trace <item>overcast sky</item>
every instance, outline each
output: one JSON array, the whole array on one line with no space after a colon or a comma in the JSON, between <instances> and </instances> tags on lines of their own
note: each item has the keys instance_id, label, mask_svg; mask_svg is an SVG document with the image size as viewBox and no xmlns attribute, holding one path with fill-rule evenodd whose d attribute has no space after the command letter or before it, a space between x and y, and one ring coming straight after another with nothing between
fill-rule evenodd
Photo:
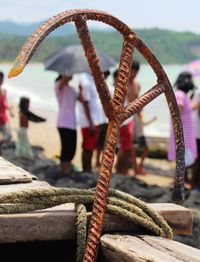
<instances>
[{"instance_id":1,"label":"overcast sky","mask_svg":"<svg viewBox=\"0 0 200 262\"><path fill-rule=\"evenodd\" d=\"M190 31L200 33L200 0L136 0L138 1L132 0L0 0L0 20L10 20L18 22L36 22L47 19L61 11L70 9L81 8L86 8L97 9L109 12L116 16L133 28L146 28L157 27L167 29L173 29L179 31Z\"/></svg>"}]
</instances>

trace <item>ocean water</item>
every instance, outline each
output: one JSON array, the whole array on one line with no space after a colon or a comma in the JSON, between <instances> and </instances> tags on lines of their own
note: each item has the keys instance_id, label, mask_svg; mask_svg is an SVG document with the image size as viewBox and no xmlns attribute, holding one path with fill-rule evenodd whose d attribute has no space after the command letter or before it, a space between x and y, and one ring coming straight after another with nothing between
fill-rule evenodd
<instances>
[{"instance_id":1,"label":"ocean water","mask_svg":"<svg viewBox=\"0 0 200 262\"><path fill-rule=\"evenodd\" d=\"M31 107L43 110L47 110L51 111L56 114L58 109L56 100L54 92L54 83L57 73L50 71L45 71L43 65L38 63L39 64L29 64L24 70L22 74L15 78L9 79L5 78L4 86L7 90L8 95L8 99L17 105L21 96L28 96L31 100ZM148 120L155 116L158 117L156 121L146 126L145 127L145 134L149 136L169 137L169 125L170 117L168 108L165 97L163 94L157 98L144 108L143 113L144 120ZM141 65L141 69L137 77L137 81L141 84L141 94L145 92L156 84L156 77L149 65ZM165 65L164 68L172 85L179 73L185 69L185 65ZM0 64L0 71L3 71L6 76L11 68L12 64ZM78 75L75 75L72 81L73 86L78 86ZM200 78L196 78L195 81L196 85L200 87ZM108 79L108 84L112 84L112 79L110 76Z\"/></svg>"}]
</instances>

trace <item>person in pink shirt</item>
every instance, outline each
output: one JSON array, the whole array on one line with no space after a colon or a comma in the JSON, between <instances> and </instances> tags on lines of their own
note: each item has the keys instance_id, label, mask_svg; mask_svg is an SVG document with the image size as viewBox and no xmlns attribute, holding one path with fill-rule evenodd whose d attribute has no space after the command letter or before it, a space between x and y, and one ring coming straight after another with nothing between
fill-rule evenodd
<instances>
[{"instance_id":1,"label":"person in pink shirt","mask_svg":"<svg viewBox=\"0 0 200 262\"><path fill-rule=\"evenodd\" d=\"M185 148L185 163L186 167L187 167L191 166L194 162L197 156L197 150L195 138L194 126L192 118L192 107L190 98L187 95L189 91L193 90L195 86L193 82L191 73L187 72L182 72L178 77L175 83L175 85L177 89L175 93L176 98L179 109L183 127L184 138ZM174 133L171 124L170 133L169 147L168 154L168 159L172 161L176 160L175 144L174 137ZM185 181L188 182L187 179L187 173L185 176Z\"/></svg>"},{"instance_id":2,"label":"person in pink shirt","mask_svg":"<svg viewBox=\"0 0 200 262\"><path fill-rule=\"evenodd\" d=\"M192 104L193 114L192 112L194 126L195 128L195 134L197 149L197 157L192 169L192 189L198 192L200 192L200 93L199 89L197 89L193 92L192 97Z\"/></svg>"},{"instance_id":3,"label":"person in pink shirt","mask_svg":"<svg viewBox=\"0 0 200 262\"><path fill-rule=\"evenodd\" d=\"M75 107L77 99L82 100L81 90L79 94L69 83L73 76L65 76L59 75L56 81L55 87L55 91L58 103L59 109L57 120L57 127L59 132L61 144L60 165L60 170L65 173L69 172L71 166L71 162L75 154L76 150L77 137L76 126L76 120Z\"/></svg>"}]
</instances>

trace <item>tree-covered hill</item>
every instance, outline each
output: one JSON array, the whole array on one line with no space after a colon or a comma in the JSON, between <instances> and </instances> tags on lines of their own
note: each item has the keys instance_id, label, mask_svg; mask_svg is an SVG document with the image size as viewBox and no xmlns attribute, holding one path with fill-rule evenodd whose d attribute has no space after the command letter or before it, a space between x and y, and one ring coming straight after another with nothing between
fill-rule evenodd
<instances>
[{"instance_id":1,"label":"tree-covered hill","mask_svg":"<svg viewBox=\"0 0 200 262\"><path fill-rule=\"evenodd\" d=\"M182 33L168 30L163 30L154 28L156 29L150 29L136 30L136 32L155 54L159 61L163 64L187 63L190 61L200 57L200 35L189 32ZM100 31L93 31L92 36L95 46L103 50L118 60L121 52L122 38L116 31L98 30ZM39 62L44 60L50 54L66 46L67 45L79 43L79 41L76 34L67 32L66 36L58 36L48 37L42 44L32 59ZM0 33L0 62L7 61L13 61L28 36L17 35L5 33ZM136 53L136 58L142 62L145 61Z\"/></svg>"},{"instance_id":2,"label":"tree-covered hill","mask_svg":"<svg viewBox=\"0 0 200 262\"><path fill-rule=\"evenodd\" d=\"M11 35L25 36L29 36L37 27L41 25L44 21L42 21L35 23L18 23L11 21L0 21L0 33L5 33ZM59 28L52 33L52 36L63 36L67 34L71 34L75 32L75 27L71 24L67 24Z\"/></svg>"}]
</instances>

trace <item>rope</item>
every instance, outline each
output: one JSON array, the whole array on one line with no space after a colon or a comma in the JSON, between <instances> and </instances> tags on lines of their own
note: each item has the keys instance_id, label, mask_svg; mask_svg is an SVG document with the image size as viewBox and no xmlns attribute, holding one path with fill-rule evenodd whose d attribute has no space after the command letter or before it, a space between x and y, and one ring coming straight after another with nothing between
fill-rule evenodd
<instances>
[{"instance_id":1,"label":"rope","mask_svg":"<svg viewBox=\"0 0 200 262\"><path fill-rule=\"evenodd\" d=\"M92 205L94 197L94 189L83 189L65 188L47 187L49 188L27 189L12 193L0 193L0 214L7 214L18 213L49 208L58 205L66 203L75 203L75 207L77 212L77 247L76 262L81 262L83 257L83 252L85 247L87 224L87 212L84 205ZM106 211L111 214L116 215L132 223L140 226L155 235L170 239L174 236L171 229L163 217L151 208L144 202L135 197L120 191L113 189L109 189Z\"/></svg>"},{"instance_id":2,"label":"rope","mask_svg":"<svg viewBox=\"0 0 200 262\"><path fill-rule=\"evenodd\" d=\"M76 224L77 228L77 245L76 258L76 262L82 262L83 260L83 255L85 247L86 239L87 221L87 212L85 206L82 204L75 204L75 206L77 214L77 220Z\"/></svg>"}]
</instances>

